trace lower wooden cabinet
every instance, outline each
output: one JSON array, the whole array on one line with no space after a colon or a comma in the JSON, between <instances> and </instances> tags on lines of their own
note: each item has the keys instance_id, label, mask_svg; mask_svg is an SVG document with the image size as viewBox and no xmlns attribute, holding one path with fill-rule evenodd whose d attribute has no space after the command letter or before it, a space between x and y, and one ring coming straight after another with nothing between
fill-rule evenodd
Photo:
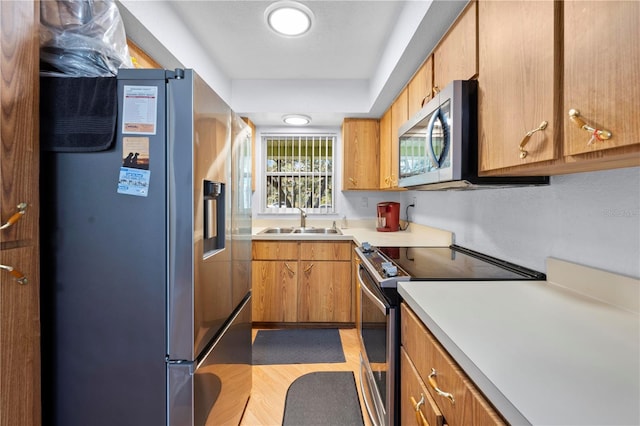
<instances>
[{"instance_id":1,"label":"lower wooden cabinet","mask_svg":"<svg viewBox=\"0 0 640 426\"><path fill-rule=\"evenodd\" d=\"M444 417L443 422L451 426L460 425L503 425L505 422L468 377L407 305L403 303L401 307L401 339L403 351L406 355L406 362L414 368L422 387L426 389ZM404 368L402 372L401 392L411 392L411 395L401 394L403 411L406 398L415 397L416 385L411 383L405 384L404 380L414 380ZM437 414L433 414L435 417L437 422ZM415 420L415 408L413 416Z\"/></svg>"},{"instance_id":2,"label":"lower wooden cabinet","mask_svg":"<svg viewBox=\"0 0 640 426\"><path fill-rule=\"evenodd\" d=\"M351 264L351 243L347 241L254 241L252 269L253 322L277 322L290 323L301 322L350 323L354 321L353 316Z\"/></svg>"},{"instance_id":3,"label":"lower wooden cabinet","mask_svg":"<svg viewBox=\"0 0 640 426\"><path fill-rule=\"evenodd\" d=\"M444 423L444 416L429 393L419 374L405 350L401 347L401 399L400 403L401 411L401 424L405 426L415 425L418 426L442 426Z\"/></svg>"}]
</instances>

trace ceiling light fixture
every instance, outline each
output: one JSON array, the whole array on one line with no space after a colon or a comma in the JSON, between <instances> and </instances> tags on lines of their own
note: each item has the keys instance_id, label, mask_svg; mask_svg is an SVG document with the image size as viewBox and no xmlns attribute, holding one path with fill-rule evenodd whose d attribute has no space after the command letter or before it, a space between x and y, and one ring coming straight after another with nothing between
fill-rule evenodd
<instances>
[{"instance_id":1,"label":"ceiling light fixture","mask_svg":"<svg viewBox=\"0 0 640 426\"><path fill-rule=\"evenodd\" d=\"M306 6L295 1L283 0L274 3L268 6L264 14L267 24L272 30L281 35L292 37L301 35L309 31L313 23L314 15L312 11Z\"/></svg>"},{"instance_id":2,"label":"ceiling light fixture","mask_svg":"<svg viewBox=\"0 0 640 426\"><path fill-rule=\"evenodd\" d=\"M303 126L308 124L311 122L311 118L309 116L297 114L289 114L291 115L287 115L283 116L283 122L289 125L299 126Z\"/></svg>"}]
</instances>

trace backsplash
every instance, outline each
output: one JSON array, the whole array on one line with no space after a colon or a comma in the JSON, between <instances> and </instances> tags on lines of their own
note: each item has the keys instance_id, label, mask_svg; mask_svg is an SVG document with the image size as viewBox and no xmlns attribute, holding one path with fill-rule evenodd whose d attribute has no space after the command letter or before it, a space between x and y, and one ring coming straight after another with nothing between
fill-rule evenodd
<instances>
[{"instance_id":1,"label":"backsplash","mask_svg":"<svg viewBox=\"0 0 640 426\"><path fill-rule=\"evenodd\" d=\"M414 222L452 231L458 244L538 270L545 271L545 260L549 256L634 277L640 277L640 171L639 167L606 171L552 176L550 186L467 191L429 192L409 191L400 195L403 213L408 201L415 197L418 206L410 211L410 219Z\"/></svg>"}]
</instances>

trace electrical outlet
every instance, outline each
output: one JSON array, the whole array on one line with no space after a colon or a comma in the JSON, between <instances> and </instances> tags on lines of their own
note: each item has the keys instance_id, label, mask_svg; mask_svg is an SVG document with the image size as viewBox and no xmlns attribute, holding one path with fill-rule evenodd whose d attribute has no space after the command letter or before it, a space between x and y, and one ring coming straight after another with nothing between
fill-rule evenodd
<instances>
[{"instance_id":1,"label":"electrical outlet","mask_svg":"<svg viewBox=\"0 0 640 426\"><path fill-rule=\"evenodd\" d=\"M414 207L414 209L417 205L417 197L412 197L411 202L411 203Z\"/></svg>"},{"instance_id":2,"label":"electrical outlet","mask_svg":"<svg viewBox=\"0 0 640 426\"><path fill-rule=\"evenodd\" d=\"M368 198L366 197L361 197L360 204L361 207L363 208L367 208L368 206Z\"/></svg>"}]
</instances>

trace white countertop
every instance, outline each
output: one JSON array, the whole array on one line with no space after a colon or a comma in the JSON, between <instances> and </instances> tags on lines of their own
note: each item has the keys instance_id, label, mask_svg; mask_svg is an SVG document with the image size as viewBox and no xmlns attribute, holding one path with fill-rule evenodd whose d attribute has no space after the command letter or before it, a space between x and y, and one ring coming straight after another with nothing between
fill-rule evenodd
<instances>
[{"instance_id":1,"label":"white countertop","mask_svg":"<svg viewBox=\"0 0 640 426\"><path fill-rule=\"evenodd\" d=\"M511 424L569 425L640 425L640 322L638 314L544 281L506 281L499 282L399 282L399 293L467 374Z\"/></svg>"}]
</instances>

